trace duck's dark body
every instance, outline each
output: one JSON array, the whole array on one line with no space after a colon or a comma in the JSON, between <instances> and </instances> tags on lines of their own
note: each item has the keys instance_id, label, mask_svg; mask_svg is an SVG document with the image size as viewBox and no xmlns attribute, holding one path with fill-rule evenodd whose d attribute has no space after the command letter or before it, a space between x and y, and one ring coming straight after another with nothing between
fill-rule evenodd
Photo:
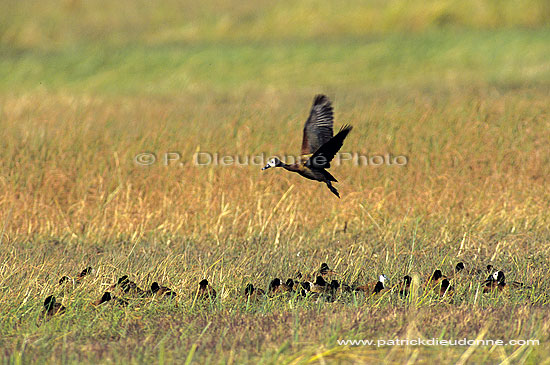
<instances>
[{"instance_id":1,"label":"duck's dark body","mask_svg":"<svg viewBox=\"0 0 550 365\"><path fill-rule=\"evenodd\" d=\"M484 284L483 292L486 293L492 292L493 290L497 289L501 291L507 289L516 288L516 289L520 288L529 289L532 287L527 286L523 283L515 281L511 283L507 283L505 277L504 272L498 271L488 277Z\"/></svg>"},{"instance_id":2,"label":"duck's dark body","mask_svg":"<svg viewBox=\"0 0 550 365\"><path fill-rule=\"evenodd\" d=\"M321 168L317 169L306 166L306 164L300 164L296 163L291 165L283 165L282 167L291 172L296 172L307 179L324 182L338 182L327 170Z\"/></svg>"},{"instance_id":3,"label":"duck's dark body","mask_svg":"<svg viewBox=\"0 0 550 365\"><path fill-rule=\"evenodd\" d=\"M45 317L52 317L55 315L64 313L66 309L61 303L56 302L56 300L54 296L48 296L45 300L43 306L44 308L42 312L42 316Z\"/></svg>"},{"instance_id":4,"label":"duck's dark body","mask_svg":"<svg viewBox=\"0 0 550 365\"><path fill-rule=\"evenodd\" d=\"M317 95L314 100L310 115L304 126L301 156L300 162L290 165L286 164L275 158L268 163L262 170L272 167L282 167L288 171L295 172L308 179L326 183L331 192L340 197L337 189L332 186L332 182L338 182L326 169L330 168L330 163L343 144L343 142L353 127L346 125L333 137L333 111L330 100L324 95Z\"/></svg>"}]
</instances>

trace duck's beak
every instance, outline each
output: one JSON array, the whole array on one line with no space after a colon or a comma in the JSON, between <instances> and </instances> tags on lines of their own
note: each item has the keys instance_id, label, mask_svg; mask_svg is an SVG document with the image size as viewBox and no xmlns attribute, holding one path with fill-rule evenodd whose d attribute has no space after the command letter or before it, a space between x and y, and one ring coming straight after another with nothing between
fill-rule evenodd
<instances>
[{"instance_id":1,"label":"duck's beak","mask_svg":"<svg viewBox=\"0 0 550 365\"><path fill-rule=\"evenodd\" d=\"M271 167L268 163L266 166L265 166L261 169L262 171L267 169Z\"/></svg>"}]
</instances>

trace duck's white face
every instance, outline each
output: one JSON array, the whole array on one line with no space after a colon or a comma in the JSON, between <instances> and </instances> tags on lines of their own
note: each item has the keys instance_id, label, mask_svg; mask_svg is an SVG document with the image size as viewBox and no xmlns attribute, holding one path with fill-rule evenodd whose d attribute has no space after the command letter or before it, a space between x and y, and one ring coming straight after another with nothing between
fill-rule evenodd
<instances>
[{"instance_id":1,"label":"duck's white face","mask_svg":"<svg viewBox=\"0 0 550 365\"><path fill-rule=\"evenodd\" d=\"M266 166L261 169L264 170L265 170L272 167L277 167L279 162L280 161L276 158L271 158L273 159L269 160Z\"/></svg>"},{"instance_id":2,"label":"duck's white face","mask_svg":"<svg viewBox=\"0 0 550 365\"><path fill-rule=\"evenodd\" d=\"M384 274L383 274L379 276L379 280L383 285L387 279L387 276Z\"/></svg>"},{"instance_id":3,"label":"duck's white face","mask_svg":"<svg viewBox=\"0 0 550 365\"><path fill-rule=\"evenodd\" d=\"M498 274L499 272L497 271L495 272L494 272L492 276L494 281L497 281L498 279Z\"/></svg>"}]
</instances>

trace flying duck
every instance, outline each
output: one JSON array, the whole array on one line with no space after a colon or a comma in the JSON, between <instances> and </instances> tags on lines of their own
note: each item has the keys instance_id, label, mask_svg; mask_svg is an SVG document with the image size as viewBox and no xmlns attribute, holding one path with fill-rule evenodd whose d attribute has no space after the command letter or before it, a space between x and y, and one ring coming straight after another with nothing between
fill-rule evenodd
<instances>
[{"instance_id":1,"label":"flying duck","mask_svg":"<svg viewBox=\"0 0 550 365\"><path fill-rule=\"evenodd\" d=\"M332 182L338 182L327 170L330 166L330 163L343 144L344 140L353 127L349 125L344 125L334 137L333 132L333 109L330 101L326 95L316 95L309 116L304 127L301 154L299 161L290 165L281 161L276 157L272 158L262 170L268 169L272 167L282 167L288 171L295 172L306 178L325 183L331 192L340 198L338 190L332 186Z\"/></svg>"}]
</instances>

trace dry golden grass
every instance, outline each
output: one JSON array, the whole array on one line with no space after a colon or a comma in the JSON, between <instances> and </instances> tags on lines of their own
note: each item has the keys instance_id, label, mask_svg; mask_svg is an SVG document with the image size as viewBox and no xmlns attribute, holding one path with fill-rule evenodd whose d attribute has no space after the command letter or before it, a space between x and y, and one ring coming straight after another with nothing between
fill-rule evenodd
<instances>
[{"instance_id":1,"label":"dry golden grass","mask_svg":"<svg viewBox=\"0 0 550 365\"><path fill-rule=\"evenodd\" d=\"M174 100L158 99L118 98L109 101L101 97L33 94L6 98L3 109L2 214L5 241L15 241L25 237L63 237L72 241L115 239L128 236L138 240L151 234L192 238L211 237L220 242L280 237L297 242L313 237L334 239L336 232L348 222L349 233L369 232L384 240L394 236L393 228L415 222L421 230L424 222L441 225L439 230L430 232L428 241L441 240L440 244L465 241L465 248L492 241L494 226L513 235L527 231L540 231L548 226L548 215L543 208L549 200L544 178L548 173L548 117L544 92L524 90L532 95L518 98L517 92L495 91L490 95L463 92L456 95L375 95L365 99L348 95L336 100L337 126L349 121L356 127L342 150L372 155L389 153L408 156L408 166L359 167L347 162L334 169L342 192L341 201L329 195L324 186L281 171L259 172L259 166L194 166L192 157L196 151L243 156L259 154L295 154L299 148L302 124L311 101L309 95L297 99L269 93L246 101L209 99L200 102L184 96ZM155 152L159 158L156 164L145 168L135 163L134 156L142 152ZM163 153L180 152L182 160L163 163Z\"/></svg>"}]
</instances>

